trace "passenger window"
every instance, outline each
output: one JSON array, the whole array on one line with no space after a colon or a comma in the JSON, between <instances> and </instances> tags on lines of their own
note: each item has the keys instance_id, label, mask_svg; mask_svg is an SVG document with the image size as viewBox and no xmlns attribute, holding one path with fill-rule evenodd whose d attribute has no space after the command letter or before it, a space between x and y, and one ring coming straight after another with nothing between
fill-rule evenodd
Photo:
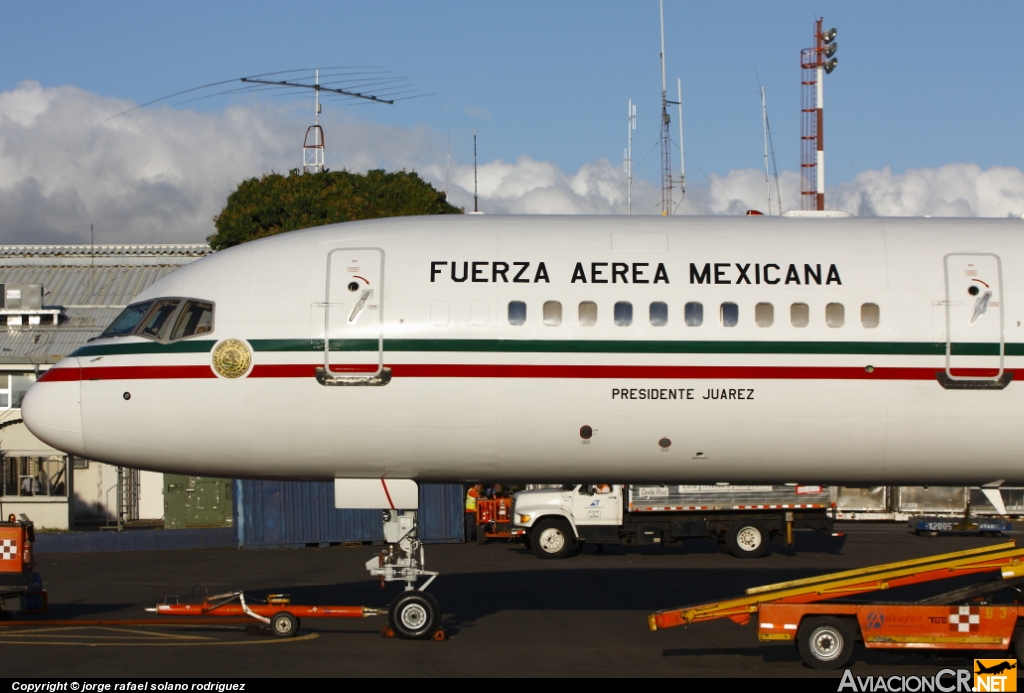
<instances>
[{"instance_id":1,"label":"passenger window","mask_svg":"<svg viewBox=\"0 0 1024 693\"><path fill-rule=\"evenodd\" d=\"M597 305L593 302L586 301L579 304L579 324L582 326L592 326L596 325L597 319Z\"/></svg>"},{"instance_id":2,"label":"passenger window","mask_svg":"<svg viewBox=\"0 0 1024 693\"><path fill-rule=\"evenodd\" d=\"M508 305L508 321L510 325L520 326L525 324L527 311L525 302L519 301L510 301Z\"/></svg>"},{"instance_id":3,"label":"passenger window","mask_svg":"<svg viewBox=\"0 0 1024 693\"><path fill-rule=\"evenodd\" d=\"M556 301L548 301L543 304L543 324L550 326L557 326L561 324L562 320L562 307L560 302Z\"/></svg>"},{"instance_id":4,"label":"passenger window","mask_svg":"<svg viewBox=\"0 0 1024 693\"><path fill-rule=\"evenodd\" d=\"M200 301L187 301L176 321L170 337L171 341L209 333L213 331L213 307L212 303Z\"/></svg>"},{"instance_id":5,"label":"passenger window","mask_svg":"<svg viewBox=\"0 0 1024 693\"><path fill-rule=\"evenodd\" d=\"M154 301L146 301L139 303L130 305L124 309L106 329L101 333L100 337L108 337L129 335L134 331L153 305Z\"/></svg>"},{"instance_id":6,"label":"passenger window","mask_svg":"<svg viewBox=\"0 0 1024 693\"><path fill-rule=\"evenodd\" d=\"M774 308L772 303L758 303L755 307L755 322L760 327L771 327L774 322Z\"/></svg>"},{"instance_id":7,"label":"passenger window","mask_svg":"<svg viewBox=\"0 0 1024 693\"><path fill-rule=\"evenodd\" d=\"M880 322L880 310L878 304L866 303L861 305L861 323L864 328L874 328L878 326Z\"/></svg>"},{"instance_id":8,"label":"passenger window","mask_svg":"<svg viewBox=\"0 0 1024 693\"><path fill-rule=\"evenodd\" d=\"M703 308L702 303L696 302L689 302L685 304L684 313L684 321L687 326L701 326L703 321Z\"/></svg>"},{"instance_id":9,"label":"passenger window","mask_svg":"<svg viewBox=\"0 0 1024 693\"><path fill-rule=\"evenodd\" d=\"M439 300L431 303L430 310L430 320L432 325L437 326L443 326L448 324L450 316L450 308L448 302Z\"/></svg>"},{"instance_id":10,"label":"passenger window","mask_svg":"<svg viewBox=\"0 0 1024 693\"><path fill-rule=\"evenodd\" d=\"M631 325L633 318L633 308L631 302L616 302L614 305L614 323L618 326L627 326Z\"/></svg>"},{"instance_id":11,"label":"passenger window","mask_svg":"<svg viewBox=\"0 0 1024 693\"><path fill-rule=\"evenodd\" d=\"M154 307L144 321L142 327L137 331L140 335L158 339L166 324L168 319L177 308L180 303L180 300L164 300L157 301Z\"/></svg>"},{"instance_id":12,"label":"passenger window","mask_svg":"<svg viewBox=\"0 0 1024 693\"><path fill-rule=\"evenodd\" d=\"M829 327L836 328L844 326L844 308L843 304L835 303L829 303L826 307L826 323Z\"/></svg>"},{"instance_id":13,"label":"passenger window","mask_svg":"<svg viewBox=\"0 0 1024 693\"><path fill-rule=\"evenodd\" d=\"M738 305L730 302L721 303L720 314L720 319L722 326L728 327L732 327L738 324L738 318L739 314Z\"/></svg>"},{"instance_id":14,"label":"passenger window","mask_svg":"<svg viewBox=\"0 0 1024 693\"><path fill-rule=\"evenodd\" d=\"M791 305L791 322L792 326L799 328L807 327L809 323L809 306L804 303L795 303Z\"/></svg>"},{"instance_id":15,"label":"passenger window","mask_svg":"<svg viewBox=\"0 0 1024 693\"><path fill-rule=\"evenodd\" d=\"M662 302L652 302L650 305L650 324L653 326L665 326L668 321L668 307L666 303Z\"/></svg>"}]
</instances>

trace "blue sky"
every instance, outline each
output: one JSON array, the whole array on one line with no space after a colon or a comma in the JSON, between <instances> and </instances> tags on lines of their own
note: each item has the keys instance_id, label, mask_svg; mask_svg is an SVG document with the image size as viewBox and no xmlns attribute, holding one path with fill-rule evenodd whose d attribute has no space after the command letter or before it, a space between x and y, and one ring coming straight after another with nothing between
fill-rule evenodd
<instances>
[{"instance_id":1,"label":"blue sky","mask_svg":"<svg viewBox=\"0 0 1024 693\"><path fill-rule=\"evenodd\" d=\"M660 205L658 153L660 85L658 0L559 0L395 2L121 1L62 3L3 0L0 14L0 242L77 242L84 224L95 223L100 241L202 241L230 191L244 178L300 166L302 137L313 116L311 97L222 97L178 106L171 100L107 122L107 117L132 105L215 81L287 69L320 66L381 66L407 77L418 93L431 95L390 106L325 103L328 167L414 169L439 188L449 185L448 141L451 155L449 200L472 209L472 131L479 130L481 209L490 213L626 213L629 208L622 168L628 98L638 105L638 125L634 140L633 213L657 213ZM799 207L800 49L811 45L814 19L838 29L839 68L825 79L826 205L861 215L1004 216L1024 214L1021 55L1011 32L1024 23L1024 2L868 1L838 3L820 0L688 2L665 0L669 95L674 98L676 77L683 79L687 192L677 211L689 214L741 214L752 208L766 210L758 75L767 92L784 209Z\"/></svg>"},{"instance_id":2,"label":"blue sky","mask_svg":"<svg viewBox=\"0 0 1024 693\"><path fill-rule=\"evenodd\" d=\"M462 162L469 158L471 129L478 128L482 159L512 160L523 154L571 170L603 156L618 164L624 147L626 100L632 96L639 109L635 161L656 142L659 103L657 1L515 2L119 2L46 3L6 0L0 7L0 91L30 79L47 86L72 85L103 95L141 101L215 80L287 68L320 65L382 65L408 77L421 92L435 95L393 106L342 107L347 117L403 127L421 125L452 134L454 152ZM683 78L687 155L707 173L761 166L760 115L755 68L766 88L779 168L795 169L798 161L799 49L811 43L812 21L819 15L838 30L840 68L826 79L826 128L830 184L848 180L862 170L891 166L895 171L958 162L1022 167L1020 54L1010 30L1024 24L1024 2L688 2L666 1L668 75ZM190 108L222 110L229 102L219 98ZM653 154L637 174L657 179ZM688 177L701 177L691 164Z\"/></svg>"}]
</instances>

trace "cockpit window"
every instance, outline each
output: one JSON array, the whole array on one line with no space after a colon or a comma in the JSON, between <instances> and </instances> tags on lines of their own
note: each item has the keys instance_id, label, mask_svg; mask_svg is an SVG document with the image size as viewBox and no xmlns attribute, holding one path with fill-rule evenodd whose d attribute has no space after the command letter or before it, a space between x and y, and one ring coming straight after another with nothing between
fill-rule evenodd
<instances>
[{"instance_id":1,"label":"cockpit window","mask_svg":"<svg viewBox=\"0 0 1024 693\"><path fill-rule=\"evenodd\" d=\"M163 342L171 342L196 336L207 334L213 331L213 320L214 306L212 302L193 299L173 298L161 298L133 304L124 309L107 329L98 338L102 338L135 335Z\"/></svg>"},{"instance_id":2,"label":"cockpit window","mask_svg":"<svg viewBox=\"0 0 1024 693\"><path fill-rule=\"evenodd\" d=\"M175 299L171 300L163 300L157 301L154 307L144 320L142 327L138 331L138 335L159 339L165 327L168 323L168 319L175 311L180 303L180 300Z\"/></svg>"},{"instance_id":3,"label":"cockpit window","mask_svg":"<svg viewBox=\"0 0 1024 693\"><path fill-rule=\"evenodd\" d=\"M170 337L172 341L194 336L210 333L213 328L213 305L208 302L189 300L184 306L177 319Z\"/></svg>"},{"instance_id":4,"label":"cockpit window","mask_svg":"<svg viewBox=\"0 0 1024 693\"><path fill-rule=\"evenodd\" d=\"M154 301L146 301L130 305L122 311L106 330L99 336L103 337L112 337L129 335L135 330L154 304Z\"/></svg>"}]
</instances>

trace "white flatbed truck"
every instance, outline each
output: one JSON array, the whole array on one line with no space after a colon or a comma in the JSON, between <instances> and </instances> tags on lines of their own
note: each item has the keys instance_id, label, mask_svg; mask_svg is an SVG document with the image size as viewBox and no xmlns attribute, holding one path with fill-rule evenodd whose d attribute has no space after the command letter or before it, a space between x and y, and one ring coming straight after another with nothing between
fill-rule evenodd
<instances>
[{"instance_id":1,"label":"white flatbed truck","mask_svg":"<svg viewBox=\"0 0 1024 693\"><path fill-rule=\"evenodd\" d=\"M580 543L658 545L694 538L713 538L730 553L740 558L755 558L764 555L773 541L793 545L793 529L810 529L833 535L836 507L836 487L789 485L741 486L719 485L699 486L646 484L567 484L560 488L524 491L516 494L513 509L513 535L523 536L528 547L540 558L563 558L573 553Z\"/></svg>"}]
</instances>

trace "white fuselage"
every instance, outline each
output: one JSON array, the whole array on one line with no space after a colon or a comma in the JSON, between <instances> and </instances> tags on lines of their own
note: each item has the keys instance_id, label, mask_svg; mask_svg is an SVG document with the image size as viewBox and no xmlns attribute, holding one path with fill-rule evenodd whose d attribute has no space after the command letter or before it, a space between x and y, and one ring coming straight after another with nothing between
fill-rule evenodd
<instances>
[{"instance_id":1,"label":"white fuselage","mask_svg":"<svg viewBox=\"0 0 1024 693\"><path fill-rule=\"evenodd\" d=\"M130 336L96 339L53 367L24 398L23 415L32 432L55 447L95 460L161 471L232 477L314 479L391 477L431 481L505 480L911 484L1024 483L1024 382L1007 381L1024 361L1024 221L1010 220L555 217L436 216L349 223L290 233L238 246L193 263L151 286L137 300L172 296L214 303L213 331L177 341ZM212 365L218 343L240 339L252 356L241 377L222 377Z\"/></svg>"}]
</instances>

